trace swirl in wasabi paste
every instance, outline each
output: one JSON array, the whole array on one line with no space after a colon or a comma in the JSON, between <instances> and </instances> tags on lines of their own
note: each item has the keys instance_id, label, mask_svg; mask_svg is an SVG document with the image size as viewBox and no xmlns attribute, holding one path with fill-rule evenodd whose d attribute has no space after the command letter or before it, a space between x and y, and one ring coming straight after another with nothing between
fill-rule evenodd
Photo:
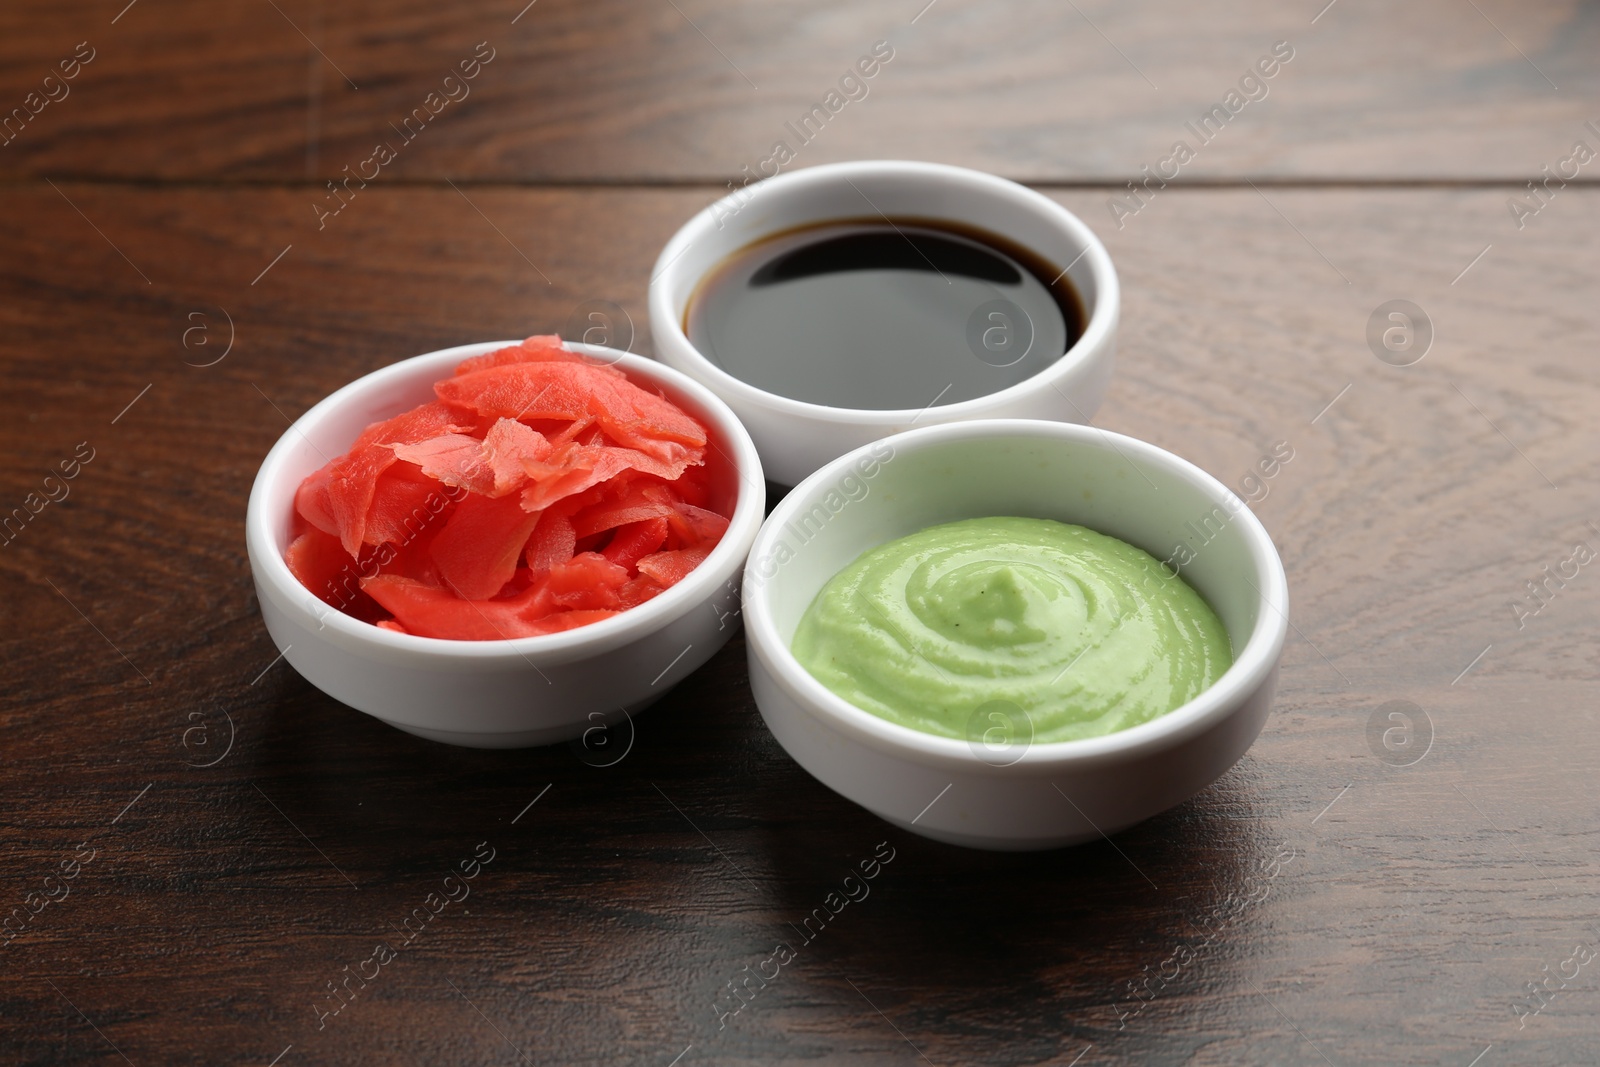
<instances>
[{"instance_id":1,"label":"swirl in wasabi paste","mask_svg":"<svg viewBox=\"0 0 1600 1067\"><path fill-rule=\"evenodd\" d=\"M1086 528L1042 519L996 516L938 525L870 550L828 581L804 614L791 645L797 660L832 692L868 712L913 729L948 737L967 738L977 711L998 701L1013 704L1027 716L1035 744L1101 736L1152 720L1184 704L1214 683L1233 662L1229 637L1213 609L1188 583L1141 549Z\"/></svg>"}]
</instances>

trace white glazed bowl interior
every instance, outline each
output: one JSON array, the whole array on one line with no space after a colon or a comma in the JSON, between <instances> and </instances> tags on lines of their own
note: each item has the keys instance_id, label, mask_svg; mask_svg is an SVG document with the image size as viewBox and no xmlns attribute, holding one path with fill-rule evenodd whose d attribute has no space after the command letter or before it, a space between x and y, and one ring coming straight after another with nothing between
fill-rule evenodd
<instances>
[{"instance_id":1,"label":"white glazed bowl interior","mask_svg":"<svg viewBox=\"0 0 1600 1067\"><path fill-rule=\"evenodd\" d=\"M1120 305L1119 282L1108 252L1085 223L1044 195L990 174L946 165L900 161L858 161L796 170L737 190L695 215L670 239L657 260L649 290L649 314L656 357L706 383L732 407L749 428L770 478L791 486L829 460L880 437L912 426L976 418L1015 417L1087 422L1099 406L1111 378ZM926 401L905 410L850 409L810 403L767 392L730 374L692 346L682 327L688 302L702 279L732 254L761 239L810 223L877 216L942 220L988 232L1024 247L1064 270L1084 303L1085 332L1065 355L1026 380L979 398L931 407L942 386L915 365L885 370L926 385Z\"/></svg>"},{"instance_id":2,"label":"white glazed bowl interior","mask_svg":"<svg viewBox=\"0 0 1600 1067\"><path fill-rule=\"evenodd\" d=\"M1183 802L1227 771L1254 741L1268 713L1288 622L1287 588L1281 561L1264 527L1236 495L1201 469L1153 445L1086 426L1023 420L995 420L935 426L896 435L833 461L781 500L756 538L745 573L744 611L752 687L761 714L787 752L825 785L907 830L952 843L996 849L1044 848L1077 843L1115 832ZM966 741L923 733L879 718L836 696L808 673L788 650L799 620L825 582L868 549L932 525L965 518L1012 515L1046 518L1084 525L1168 559L1180 545L1194 554L1180 572L1216 609L1234 646L1235 662L1214 686L1166 716L1101 738L1029 745L1003 766Z\"/></svg>"},{"instance_id":3,"label":"white glazed bowl interior","mask_svg":"<svg viewBox=\"0 0 1600 1067\"><path fill-rule=\"evenodd\" d=\"M467 345L411 358L376 371L336 391L294 422L264 460L252 489L246 520L247 547L264 623L283 656L308 682L340 701L418 736L474 747L520 747L576 738L597 725L614 722L654 701L718 650L737 625L741 567L764 513L765 485L754 446L733 413L703 386L651 360L595 346L570 347L619 366L637 385L659 389L705 425L715 448L707 449L716 509L732 516L727 534L705 561L676 585L646 603L599 622L552 635L492 641L443 640L390 632L343 614L316 598L294 578L282 556L291 538L294 493L304 477L346 451L363 427L434 398L432 385L464 359L518 343L509 341Z\"/></svg>"}]
</instances>

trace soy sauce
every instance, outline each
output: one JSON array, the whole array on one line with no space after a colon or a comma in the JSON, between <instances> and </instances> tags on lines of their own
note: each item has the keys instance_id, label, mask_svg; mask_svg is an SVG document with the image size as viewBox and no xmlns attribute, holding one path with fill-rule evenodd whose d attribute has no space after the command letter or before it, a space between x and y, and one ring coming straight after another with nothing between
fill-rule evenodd
<instances>
[{"instance_id":1,"label":"soy sauce","mask_svg":"<svg viewBox=\"0 0 1600 1067\"><path fill-rule=\"evenodd\" d=\"M977 398L1026 380L1061 357L1081 335L1085 320L1082 304L1063 270L994 235L923 219L860 219L824 223L781 233L736 252L706 276L689 301L684 327L691 344L728 373L766 391L807 402L856 409L915 410Z\"/></svg>"}]
</instances>

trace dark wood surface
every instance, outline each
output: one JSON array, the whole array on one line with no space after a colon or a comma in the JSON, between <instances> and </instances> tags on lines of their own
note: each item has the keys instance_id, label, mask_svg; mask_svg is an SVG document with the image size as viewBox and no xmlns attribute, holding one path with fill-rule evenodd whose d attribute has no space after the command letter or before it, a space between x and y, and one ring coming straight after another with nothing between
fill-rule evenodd
<instances>
[{"instance_id":1,"label":"dark wood surface","mask_svg":"<svg viewBox=\"0 0 1600 1067\"><path fill-rule=\"evenodd\" d=\"M1596 699L1600 570L1586 564L1533 615L1524 584L1600 539L1597 192L1570 183L1518 230L1506 198L1593 133L1595 6L1334 4L1208 9L940 1L911 25L917 6L562 3L462 7L139 4L17 5L0 14L0 101L18 100L85 37L98 55L0 156L1 515L25 504L63 460L94 456L0 551L0 910L46 904L0 951L0 1062L27 1064L1243 1064L1563 1064L1595 1061L1600 969L1573 954L1600 945ZM880 37L898 56L801 163L879 154L947 159L1036 181L1098 229L1120 267L1125 297L1118 375L1096 423L1178 450L1234 486L1279 441L1295 453L1255 506L1284 554L1295 612L1276 711L1236 769L1192 802L1103 843L1033 856L968 852L902 834L828 791L788 760L755 714L739 638L641 718L626 759L594 768L566 747L485 753L420 742L323 697L275 658L256 610L243 543L244 501L258 462L292 417L344 382L396 359L448 345L560 328L581 300L618 303L650 351L643 299L655 251L802 103ZM1260 104L1119 230L1105 201L1275 39L1306 41ZM322 229L312 209L321 183L486 37L500 49L471 96ZM728 988L880 846L895 855L870 888L727 1024ZM494 858L336 1017L326 996L469 857ZM1368 316L1397 297L1423 307L1437 336L1421 363L1389 367L1368 349ZM1407 767L1369 740L1369 723L1403 700L1432 747ZM282 17L287 13L361 86L352 91ZM761 88L752 91L685 14ZM1527 984L1550 978L1542 1010Z\"/></svg>"},{"instance_id":2,"label":"dark wood surface","mask_svg":"<svg viewBox=\"0 0 1600 1067\"><path fill-rule=\"evenodd\" d=\"M332 4L316 0L140 0L114 21L126 1L20 0L0 12L0 105L11 109L84 40L96 53L61 101L49 104L0 155L0 175L297 181L332 176L359 161L484 41L495 57L386 170L387 180L725 182L770 156L774 140L787 139L804 165L861 157L922 158L978 167L1026 181L1126 181L1157 160L1278 41L1287 41L1295 56L1192 163L1185 178L1528 180L1579 137L1600 87L1600 10L1585 0L1388 3L1378 0L1119 5L1103 0L822 0L721 4L700 0L539 0L524 11L525 0ZM785 131L880 40L895 56L804 148Z\"/></svg>"}]
</instances>

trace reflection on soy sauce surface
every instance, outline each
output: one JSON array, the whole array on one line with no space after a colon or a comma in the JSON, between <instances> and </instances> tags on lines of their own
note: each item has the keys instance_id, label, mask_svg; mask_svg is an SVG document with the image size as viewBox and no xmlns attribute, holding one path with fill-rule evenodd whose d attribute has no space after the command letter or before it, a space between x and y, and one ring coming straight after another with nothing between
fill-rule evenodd
<instances>
[{"instance_id":1,"label":"reflection on soy sauce surface","mask_svg":"<svg viewBox=\"0 0 1600 1067\"><path fill-rule=\"evenodd\" d=\"M990 394L1027 379L1061 357L1083 332L1083 304L1060 269L995 236L927 220L900 220L841 220L788 231L739 250L706 276L688 303L684 330L693 346L730 374L764 390L811 403L859 409L898 410L950 404Z\"/></svg>"}]
</instances>

